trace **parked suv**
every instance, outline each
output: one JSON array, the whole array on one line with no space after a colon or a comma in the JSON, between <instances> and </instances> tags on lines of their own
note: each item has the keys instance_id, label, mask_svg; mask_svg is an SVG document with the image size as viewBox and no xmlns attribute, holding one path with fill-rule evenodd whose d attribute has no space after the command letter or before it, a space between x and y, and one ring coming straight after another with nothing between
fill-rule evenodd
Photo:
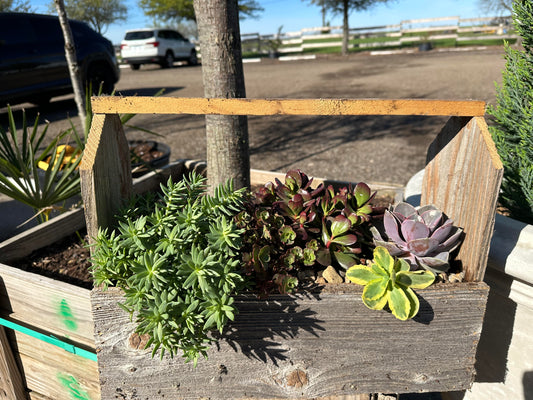
<instances>
[{"instance_id":1,"label":"parked suv","mask_svg":"<svg viewBox=\"0 0 533 400\"><path fill-rule=\"evenodd\" d=\"M121 52L122 62L129 64L131 68L135 70L139 69L142 64L157 63L163 68L171 68L175 60L187 61L189 65L196 65L198 61L195 46L178 32L170 29L158 29L146 28L126 31L125 37L121 44Z\"/></svg>"},{"instance_id":2,"label":"parked suv","mask_svg":"<svg viewBox=\"0 0 533 400\"><path fill-rule=\"evenodd\" d=\"M65 55L64 39L58 18L54 16L23 13L0 13L0 106L25 102L45 104L53 97L73 92L72 86ZM90 28L86 23L72 20L69 21L75 44L78 67L84 84L92 83L93 91L97 91L101 81L103 93L111 93L120 76L114 48L111 42Z\"/></svg>"}]
</instances>

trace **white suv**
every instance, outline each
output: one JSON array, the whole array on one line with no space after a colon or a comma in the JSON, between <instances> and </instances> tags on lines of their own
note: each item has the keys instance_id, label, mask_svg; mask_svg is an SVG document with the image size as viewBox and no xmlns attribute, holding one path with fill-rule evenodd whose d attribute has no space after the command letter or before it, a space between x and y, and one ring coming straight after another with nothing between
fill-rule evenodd
<instances>
[{"instance_id":1,"label":"white suv","mask_svg":"<svg viewBox=\"0 0 533 400\"><path fill-rule=\"evenodd\" d=\"M128 30L120 46L121 50L122 61L130 65L133 70L139 69L142 64L157 63L163 68L169 68L173 66L174 61L187 61L189 65L196 65L198 61L195 46L178 32L170 29L148 28L143 29Z\"/></svg>"}]
</instances>

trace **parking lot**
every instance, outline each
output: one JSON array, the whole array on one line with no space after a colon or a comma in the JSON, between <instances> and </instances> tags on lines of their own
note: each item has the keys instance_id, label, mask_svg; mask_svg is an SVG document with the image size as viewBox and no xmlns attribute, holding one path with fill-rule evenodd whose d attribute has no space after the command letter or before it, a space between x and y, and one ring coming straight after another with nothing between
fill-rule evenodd
<instances>
[{"instance_id":1,"label":"parking lot","mask_svg":"<svg viewBox=\"0 0 533 400\"><path fill-rule=\"evenodd\" d=\"M471 99L495 102L494 81L501 81L501 71L504 67L503 48L491 48L440 52L436 50L421 53L386 55L355 54L345 57L333 55L319 57L313 60L285 61L267 59L260 62L245 64L247 98L384 98ZM266 170L285 171L290 168L299 168L312 175L343 180L405 184L411 175L423 167L427 147L446 120L441 117L377 117L373 116L353 117L249 117L251 167ZM119 95L151 96L164 87L166 96L203 97L201 66L176 66L170 69L161 69L155 66L144 66L139 70L121 69L121 78L116 88ZM205 159L204 116L138 115L130 123L163 135L158 139L170 145L172 152L171 158ZM47 107L40 110L29 104L16 106L15 110L26 109L32 121L37 112L51 122L50 135L68 127L67 115L76 117L76 108L70 95L55 100ZM135 139L148 136L126 127L127 138ZM0 112L0 123L5 126L7 113L3 108Z\"/></svg>"}]
</instances>

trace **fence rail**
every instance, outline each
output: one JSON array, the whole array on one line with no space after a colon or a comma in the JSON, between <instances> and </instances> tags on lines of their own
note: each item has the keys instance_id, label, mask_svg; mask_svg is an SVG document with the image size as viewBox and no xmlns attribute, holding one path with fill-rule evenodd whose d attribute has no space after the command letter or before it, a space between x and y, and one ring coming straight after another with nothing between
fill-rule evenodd
<instances>
[{"instance_id":1,"label":"fence rail","mask_svg":"<svg viewBox=\"0 0 533 400\"><path fill-rule=\"evenodd\" d=\"M519 38L513 32L511 16L501 17L463 18L456 16L403 20L398 24L350 28L350 48L391 47L409 45L414 45L429 41L450 40L460 44L466 42L474 42L484 40L502 39L510 40ZM331 27L320 27L304 28L299 31L262 35L258 33L241 34L241 39L244 52L267 53L272 50L282 53L290 53L303 52L313 49L336 47L341 46L342 36L342 26L333 26Z\"/></svg>"}]
</instances>

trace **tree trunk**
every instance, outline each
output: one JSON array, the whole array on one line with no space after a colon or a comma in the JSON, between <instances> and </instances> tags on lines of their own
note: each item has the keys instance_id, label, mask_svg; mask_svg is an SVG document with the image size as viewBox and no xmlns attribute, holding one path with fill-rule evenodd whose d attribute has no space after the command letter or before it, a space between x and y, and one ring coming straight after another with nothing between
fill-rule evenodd
<instances>
[{"instance_id":1,"label":"tree trunk","mask_svg":"<svg viewBox=\"0 0 533 400\"><path fill-rule=\"evenodd\" d=\"M237 0L194 0L194 7L196 16L200 42L204 90L205 98L246 98L243 70ZM232 177L236 188L250 186L250 170L247 116L221 116L207 115L206 120L207 152L208 177L210 189Z\"/></svg>"},{"instance_id":2,"label":"tree trunk","mask_svg":"<svg viewBox=\"0 0 533 400\"><path fill-rule=\"evenodd\" d=\"M349 30L348 16L349 12L349 7L348 0L343 0L343 28L342 49L342 55L347 55L348 53Z\"/></svg>"},{"instance_id":3,"label":"tree trunk","mask_svg":"<svg viewBox=\"0 0 533 400\"><path fill-rule=\"evenodd\" d=\"M72 33L68 21L63 0L54 0L63 34L65 43L65 53L68 66L76 104L83 132L86 133L86 117L83 88L79 72L79 68L77 63L75 47Z\"/></svg>"}]
</instances>

